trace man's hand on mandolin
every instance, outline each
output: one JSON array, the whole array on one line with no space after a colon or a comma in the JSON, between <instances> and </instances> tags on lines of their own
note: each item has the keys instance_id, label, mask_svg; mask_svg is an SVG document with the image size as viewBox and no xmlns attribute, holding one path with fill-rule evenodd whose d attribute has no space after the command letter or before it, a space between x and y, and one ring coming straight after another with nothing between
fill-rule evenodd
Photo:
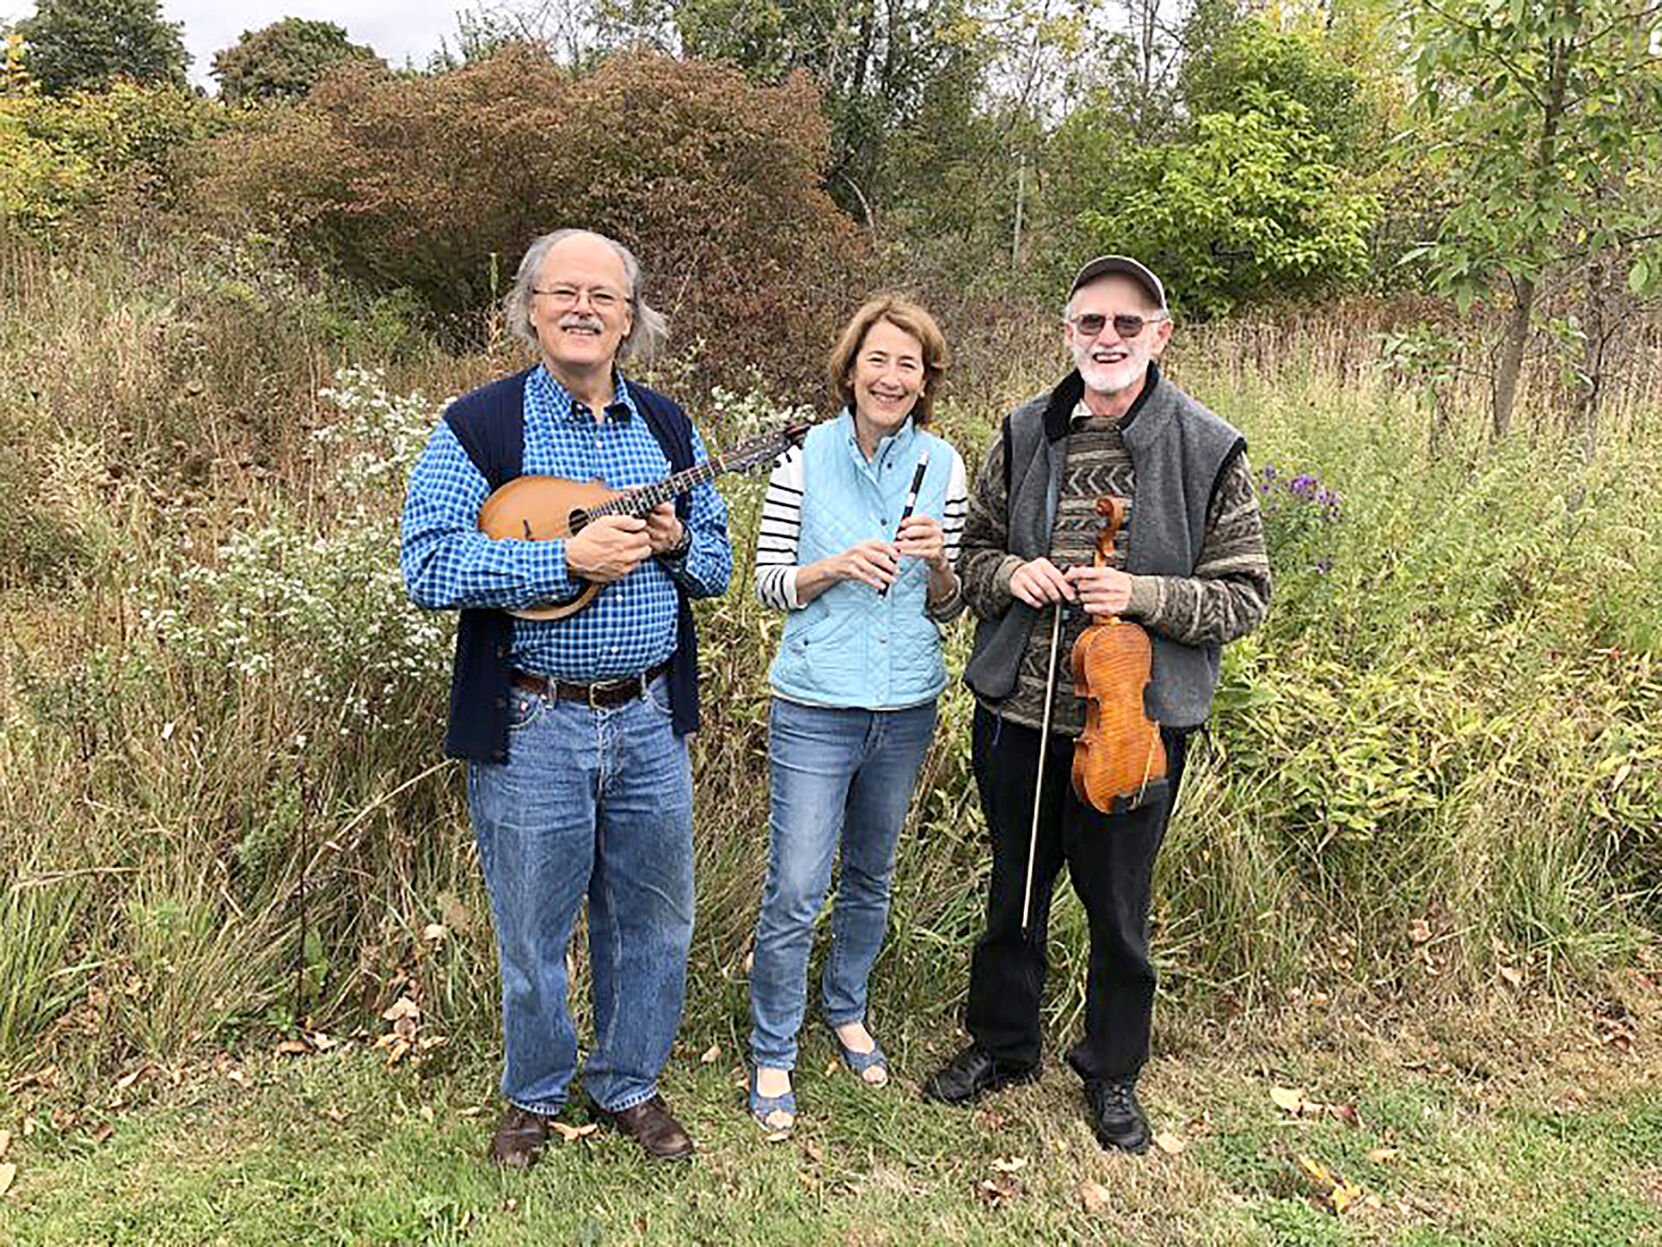
<instances>
[{"instance_id":1,"label":"man's hand on mandolin","mask_svg":"<svg viewBox=\"0 0 1662 1247\"><path fill-rule=\"evenodd\" d=\"M1120 614L1129 606L1131 595L1131 577L1123 571L1105 566L1077 565L1068 569L1065 576L1077 593L1078 601L1091 616L1101 617Z\"/></svg>"},{"instance_id":2,"label":"man's hand on mandolin","mask_svg":"<svg viewBox=\"0 0 1662 1247\"><path fill-rule=\"evenodd\" d=\"M604 516L594 520L566 542L566 563L571 574L594 583L610 583L623 579L653 552L652 540L647 519L628 516Z\"/></svg>"},{"instance_id":3,"label":"man's hand on mandolin","mask_svg":"<svg viewBox=\"0 0 1662 1247\"><path fill-rule=\"evenodd\" d=\"M661 555L678 549L682 543L685 531L682 521L676 516L673 503L663 501L645 516L652 555Z\"/></svg>"},{"instance_id":4,"label":"man's hand on mandolin","mask_svg":"<svg viewBox=\"0 0 1662 1247\"><path fill-rule=\"evenodd\" d=\"M1009 588L1014 597L1034 608L1042 610L1051 604L1062 600L1073 601L1077 595L1066 574L1043 556L1020 564L1011 575Z\"/></svg>"}]
</instances>

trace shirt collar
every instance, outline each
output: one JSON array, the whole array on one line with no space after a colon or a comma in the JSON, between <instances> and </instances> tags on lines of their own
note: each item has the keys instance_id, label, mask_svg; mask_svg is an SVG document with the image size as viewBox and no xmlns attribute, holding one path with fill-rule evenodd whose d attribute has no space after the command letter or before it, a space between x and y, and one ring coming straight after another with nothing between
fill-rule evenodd
<instances>
[{"instance_id":1,"label":"shirt collar","mask_svg":"<svg viewBox=\"0 0 1662 1247\"><path fill-rule=\"evenodd\" d=\"M539 364L532 374L531 383L538 387L540 396L548 403L554 419L582 423L593 422L594 415L572 395L544 364ZM639 414L628 384L620 370L614 369L613 377L614 397L605 412L607 420L620 421L631 419Z\"/></svg>"},{"instance_id":2,"label":"shirt collar","mask_svg":"<svg viewBox=\"0 0 1662 1247\"><path fill-rule=\"evenodd\" d=\"M1159 383L1160 375L1157 361L1150 360L1142 388L1128 410L1113 423L1122 431L1128 428ZM1078 429L1095 416L1086 403L1082 394L1070 413L1068 427L1070 431Z\"/></svg>"}]
</instances>

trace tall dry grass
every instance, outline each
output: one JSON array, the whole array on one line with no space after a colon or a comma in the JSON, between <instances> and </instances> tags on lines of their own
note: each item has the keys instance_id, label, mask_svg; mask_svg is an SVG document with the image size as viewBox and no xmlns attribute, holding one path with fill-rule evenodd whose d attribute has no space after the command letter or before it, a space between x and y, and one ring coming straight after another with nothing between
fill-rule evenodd
<instances>
[{"instance_id":1,"label":"tall dry grass","mask_svg":"<svg viewBox=\"0 0 1662 1247\"><path fill-rule=\"evenodd\" d=\"M8 451L0 520L36 534L0 554L0 864L0 1065L47 1059L86 1069L312 1020L333 1027L371 1026L392 985L418 995L428 1024L468 1043L494 1043L494 952L455 768L440 760L447 626L404 605L395 579L396 517L405 466L445 398L518 363L507 349L457 358L435 349L398 309L296 271L271 244L199 245L135 236L69 255L0 246L0 396ZM1573 988L1654 938L1662 839L1657 523L1647 507L1662 480L1652 363L1613 402L1602 454L1586 465L1543 432L1487 452L1480 394L1460 391L1457 436L1430 455L1425 414L1378 372L1373 320L1351 311L1183 331L1172 373L1250 436L1254 464L1318 475L1345 500L1338 523L1272 489L1278 596L1266 628L1230 649L1213 729L1197 753L1160 870L1157 943L1170 999L1187 1017L1270 1008L1300 990L1426 995ZM742 586L701 608L708 724L697 743L699 917L689 1007L701 1025L744 1026L743 965L765 862L765 669L779 627ZM980 915L987 854L967 764L968 697L953 688L900 853L892 937L877 971L875 1009L937 1037L951 1027ZM949 315L960 361L940 427L976 461L1009 402L1044 385L1058 367L1049 315L1009 309ZM1078 1018L1084 941L1079 907L1056 906L1049 1017L1060 1030ZM773 406L755 397L697 404L712 442L733 442ZM727 479L741 581L747 572L762 483ZM968 646L964 628L950 640L955 669Z\"/></svg>"}]
</instances>

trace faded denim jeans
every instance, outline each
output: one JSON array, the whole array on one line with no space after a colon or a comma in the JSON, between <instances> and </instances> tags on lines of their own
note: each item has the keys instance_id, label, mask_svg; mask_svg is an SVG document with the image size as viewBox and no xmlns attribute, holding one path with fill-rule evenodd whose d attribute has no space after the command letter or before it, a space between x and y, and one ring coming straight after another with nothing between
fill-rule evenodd
<instances>
[{"instance_id":1,"label":"faded denim jeans","mask_svg":"<svg viewBox=\"0 0 1662 1247\"><path fill-rule=\"evenodd\" d=\"M815 707L775 697L770 710L770 856L750 979L753 1061L759 1066L793 1070L806 1003L806 977L815 924L831 881L833 858L841 842L841 862L832 914L832 935L821 981L824 1020L833 1027L865 1018L868 977L885 937L895 848L936 722L936 701L893 711Z\"/></svg>"},{"instance_id":2,"label":"faded denim jeans","mask_svg":"<svg viewBox=\"0 0 1662 1247\"><path fill-rule=\"evenodd\" d=\"M577 1069L578 1043L569 1009L566 955L580 903L587 896L595 1037L581 1079L589 1095L606 1110L619 1111L651 1098L680 1024L694 911L690 766L686 742L672 733L667 682L660 677L643 696L610 709L554 700L517 688L511 689L509 762L469 765L469 805L494 917L500 964L505 1065L500 1088L508 1102L550 1117L562 1108Z\"/></svg>"}]
</instances>

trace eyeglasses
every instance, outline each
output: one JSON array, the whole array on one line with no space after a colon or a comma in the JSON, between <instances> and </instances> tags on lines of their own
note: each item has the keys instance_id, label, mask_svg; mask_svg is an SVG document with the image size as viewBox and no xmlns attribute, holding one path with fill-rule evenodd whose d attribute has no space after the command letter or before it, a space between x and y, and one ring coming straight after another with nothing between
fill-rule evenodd
<instances>
[{"instance_id":1,"label":"eyeglasses","mask_svg":"<svg viewBox=\"0 0 1662 1247\"><path fill-rule=\"evenodd\" d=\"M622 306L626 301L625 296L608 287L583 287L565 284L559 284L546 288L532 288L532 293L550 299L556 309L562 310L574 307L582 296L586 294L590 305L597 313L608 314Z\"/></svg>"},{"instance_id":2,"label":"eyeglasses","mask_svg":"<svg viewBox=\"0 0 1662 1247\"><path fill-rule=\"evenodd\" d=\"M1111 320L1116 334L1121 340L1131 340L1139 336L1147 325L1167 319L1167 315L1163 313L1147 317L1133 313L1118 313L1110 317L1100 313L1082 313L1070 318L1067 322L1082 336L1088 339L1098 336Z\"/></svg>"}]
</instances>

